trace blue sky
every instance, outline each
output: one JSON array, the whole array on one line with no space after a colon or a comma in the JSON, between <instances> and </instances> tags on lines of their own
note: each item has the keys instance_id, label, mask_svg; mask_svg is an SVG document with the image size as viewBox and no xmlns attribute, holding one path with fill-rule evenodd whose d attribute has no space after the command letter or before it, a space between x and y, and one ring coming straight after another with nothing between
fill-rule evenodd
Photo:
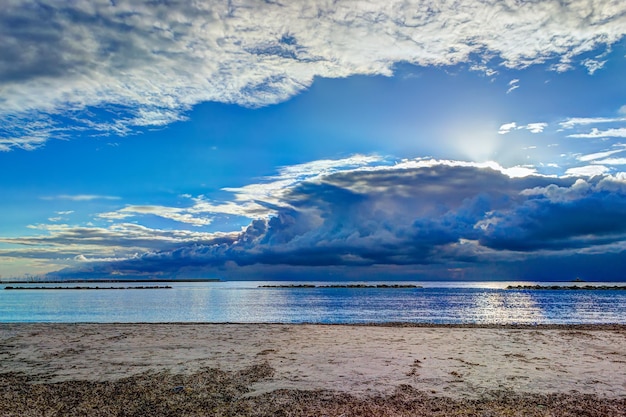
<instances>
[{"instance_id":1,"label":"blue sky","mask_svg":"<svg viewBox=\"0 0 626 417\"><path fill-rule=\"evenodd\" d=\"M68 3L43 1L10 1L0 19L0 211L0 275L4 277L198 277L230 279L568 279L620 280L626 259L626 47L626 4L608 1L536 2L344 2L298 1L287 4L248 1L218 2L79 1Z\"/></svg>"}]
</instances>

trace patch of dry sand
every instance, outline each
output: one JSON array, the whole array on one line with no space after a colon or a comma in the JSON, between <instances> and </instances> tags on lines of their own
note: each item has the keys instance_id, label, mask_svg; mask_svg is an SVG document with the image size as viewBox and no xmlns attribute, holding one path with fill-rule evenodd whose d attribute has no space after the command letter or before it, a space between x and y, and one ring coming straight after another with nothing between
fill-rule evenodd
<instances>
[{"instance_id":1,"label":"patch of dry sand","mask_svg":"<svg viewBox=\"0 0 626 417\"><path fill-rule=\"evenodd\" d=\"M626 330L623 326L591 328L517 328L447 327L249 324L0 324L0 373L23 373L40 382L77 381L112 381L146 372L169 371L176 374L192 374L203 368L217 368L231 373L266 362L274 371L273 376L253 383L247 396L255 396L281 389L315 390L324 389L365 396L393 393L400 385L408 385L422 392L456 398L479 398L492 391L538 394L592 394L601 398L626 398Z\"/></svg>"}]
</instances>

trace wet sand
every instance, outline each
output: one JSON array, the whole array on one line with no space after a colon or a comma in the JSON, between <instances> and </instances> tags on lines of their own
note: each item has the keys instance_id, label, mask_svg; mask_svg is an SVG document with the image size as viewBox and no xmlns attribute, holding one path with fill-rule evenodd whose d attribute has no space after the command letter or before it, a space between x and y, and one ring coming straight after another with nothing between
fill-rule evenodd
<instances>
[{"instance_id":1,"label":"wet sand","mask_svg":"<svg viewBox=\"0 0 626 417\"><path fill-rule=\"evenodd\" d=\"M475 415L482 409L502 415L626 415L626 326L533 326L511 327L489 326L371 326L248 324L0 324L0 415L23 415L26 410L48 410L52 398L61 410L70 402L84 406L108 398L111 403L100 404L85 415L142 415L122 412L114 406L132 393L127 405L139 399L153 407L189 407L185 415L203 415L203 407L213 407L213 413L225 415L281 415L324 415ZM102 390L113 390L119 397L96 394ZM28 403L27 398L40 398L42 403ZM577 414L569 408L584 410L587 414ZM95 409L109 411L97 414Z\"/></svg>"}]
</instances>

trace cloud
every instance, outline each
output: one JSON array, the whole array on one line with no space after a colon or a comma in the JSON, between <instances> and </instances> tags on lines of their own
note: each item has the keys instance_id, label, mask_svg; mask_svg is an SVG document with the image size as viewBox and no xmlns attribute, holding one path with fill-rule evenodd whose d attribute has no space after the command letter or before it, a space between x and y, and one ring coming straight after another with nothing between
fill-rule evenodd
<instances>
[{"instance_id":1,"label":"cloud","mask_svg":"<svg viewBox=\"0 0 626 417\"><path fill-rule=\"evenodd\" d=\"M482 64L473 64L470 66L470 70L475 71L482 72L485 76L490 77L492 77L498 74L498 71L494 69L489 67L484 63Z\"/></svg>"},{"instance_id":2,"label":"cloud","mask_svg":"<svg viewBox=\"0 0 626 417\"><path fill-rule=\"evenodd\" d=\"M597 189L600 190L610 192L616 192L626 194L626 172L620 172L614 175L608 175L602 178L602 179L598 184Z\"/></svg>"},{"instance_id":3,"label":"cloud","mask_svg":"<svg viewBox=\"0 0 626 417\"><path fill-rule=\"evenodd\" d=\"M606 165L626 165L626 158L608 158L600 160L596 161L591 162L595 164Z\"/></svg>"},{"instance_id":4,"label":"cloud","mask_svg":"<svg viewBox=\"0 0 626 417\"><path fill-rule=\"evenodd\" d=\"M542 133L543 131L548 125L547 123L541 122L530 123L526 125L522 125L518 126L516 122L512 122L510 123L502 124L497 132L502 135L509 133L514 130L518 130L525 129L535 134Z\"/></svg>"},{"instance_id":5,"label":"cloud","mask_svg":"<svg viewBox=\"0 0 626 417\"><path fill-rule=\"evenodd\" d=\"M46 196L40 198L46 200L60 200L81 201L104 200L118 200L121 198L116 196L97 195L82 194L78 195L68 195Z\"/></svg>"},{"instance_id":6,"label":"cloud","mask_svg":"<svg viewBox=\"0 0 626 417\"><path fill-rule=\"evenodd\" d=\"M114 212L102 213L97 216L100 218L114 220L118 220L139 215L152 215L171 220L196 226L203 226L211 224L212 220L211 218L204 216L196 216L187 209L183 208L168 207L151 205L130 205Z\"/></svg>"},{"instance_id":7,"label":"cloud","mask_svg":"<svg viewBox=\"0 0 626 417\"><path fill-rule=\"evenodd\" d=\"M154 229L131 223L119 223L106 227L84 226L75 226L64 224L54 224L50 225L42 224L28 226L31 229L46 232L42 235L17 238L0 238L1 242L25 245L38 245L42 244L58 246L63 245L83 245L121 247L126 246L148 248L159 248L172 243L183 243L189 241L197 242L202 240L211 241L217 236L222 237L223 235L219 234L178 230L166 230Z\"/></svg>"},{"instance_id":8,"label":"cloud","mask_svg":"<svg viewBox=\"0 0 626 417\"><path fill-rule=\"evenodd\" d=\"M478 164L458 161L406 160L393 165L386 162L334 169L322 175L314 175L283 188L271 197L281 202L273 206L274 214L255 218L240 232L218 237L208 234L203 240L186 233L177 242L170 236L163 245L116 262L89 262L88 273L104 276L113 273L177 276L188 274L218 274L236 270L250 272L249 267L268 273L303 267L335 271L344 267L358 268L386 266L397 271L408 271L417 268L432 271L453 266L486 270L496 263L506 269L523 261L564 259L609 250L615 252L626 250L626 220L622 217L626 206L626 174L604 175L586 179L573 177L555 178L536 175L514 176L510 171L495 164ZM112 241L117 242L130 236L126 230L99 229L97 234L116 234ZM277 178L307 171L312 165L285 167ZM86 271L77 266L57 274L78 274ZM69 231L62 227L55 237L55 241ZM138 236L158 232L141 229ZM337 165L328 161L320 164Z\"/></svg>"},{"instance_id":9,"label":"cloud","mask_svg":"<svg viewBox=\"0 0 626 417\"><path fill-rule=\"evenodd\" d=\"M586 67L588 71L589 75L593 75L596 71L603 68L607 61L606 60L602 61L600 61L592 59L587 59L583 60L582 65Z\"/></svg>"},{"instance_id":10,"label":"cloud","mask_svg":"<svg viewBox=\"0 0 626 417\"><path fill-rule=\"evenodd\" d=\"M112 275L180 277L187 276L220 276L260 278L259 274L307 274L312 271L345 275L347 267L369 278L376 271L390 270L399 275L417 273L443 277L449 268L470 269L476 278L490 270L513 277L522 265L555 265L583 255L592 264L608 253L622 253L626 248L626 224L621 215L626 209L626 173L606 174L608 168L599 164L573 168L563 178L543 176L526 167L503 167L493 162L479 163L452 160L410 159L395 161L376 156L357 155L349 158L317 161L281 168L276 175L260 179L258 183L232 189L233 199L213 202L186 194L191 204L186 208L149 205L127 206L102 217L112 222L106 226L50 223L30 226L31 236L0 239L0 257L13 260L26 259L56 265L58 270L49 276L103 277ZM207 214L217 208L238 213L249 219L246 227L230 233L151 228L132 223L128 219L152 214L187 224L221 214ZM257 203L259 210L247 210Z\"/></svg>"},{"instance_id":11,"label":"cloud","mask_svg":"<svg viewBox=\"0 0 626 417\"><path fill-rule=\"evenodd\" d=\"M404 62L424 66L454 65L462 62L483 66L487 75L500 66L516 68L557 61L556 69L567 69L578 56L601 46L614 44L626 34L626 6L621 2L577 0L566 3L555 0L532 3L444 2L430 5L414 1L319 2L314 0L287 2L208 1L204 2L130 0L69 2L5 0L0 18L0 88L3 94L0 103L0 152L15 148L34 149L53 137L63 138L75 133L125 135L146 127L164 125L185 119L185 112L200 102L211 101L254 107L281 102L309 87L316 77L345 77L356 74L391 75L395 63ZM90 110L99 109L97 117Z\"/></svg>"},{"instance_id":12,"label":"cloud","mask_svg":"<svg viewBox=\"0 0 626 417\"><path fill-rule=\"evenodd\" d=\"M549 124L541 122L539 123L531 123L525 126L525 128L531 132L536 134L538 133L542 133L545 128Z\"/></svg>"},{"instance_id":13,"label":"cloud","mask_svg":"<svg viewBox=\"0 0 626 417\"><path fill-rule=\"evenodd\" d=\"M626 128L615 128L604 130L600 130L594 127L591 132L587 133L570 134L568 137L575 138L591 138L591 139L595 138L616 137L626 137Z\"/></svg>"},{"instance_id":14,"label":"cloud","mask_svg":"<svg viewBox=\"0 0 626 417\"><path fill-rule=\"evenodd\" d=\"M591 189L591 185L586 181L582 179L577 179L574 184L568 187L561 187L554 184L551 184L546 187L535 187L531 189L525 189L519 194L526 196L542 196L552 203L559 203L568 202L580 199L589 193Z\"/></svg>"},{"instance_id":15,"label":"cloud","mask_svg":"<svg viewBox=\"0 0 626 417\"><path fill-rule=\"evenodd\" d=\"M99 218L110 220L119 220L149 214L176 221L201 226L209 225L213 220L212 215L229 215L246 217L250 219L267 218L276 214L278 209L290 207L285 197L293 188L304 181L314 181L325 176L346 170L373 169L375 164L385 166L386 162L383 157L368 155L357 155L345 158L333 160L318 160L311 162L279 168L277 175L263 178L258 182L241 187L228 187L221 190L233 194L232 201L211 201L204 196L182 195L194 202L191 206L183 208L148 205L130 205L116 211L98 214Z\"/></svg>"},{"instance_id":16,"label":"cloud","mask_svg":"<svg viewBox=\"0 0 626 417\"><path fill-rule=\"evenodd\" d=\"M502 124L497 132L502 135L505 134L506 134L514 130L518 129L518 127L516 123L515 122L511 122L511 123Z\"/></svg>"},{"instance_id":17,"label":"cloud","mask_svg":"<svg viewBox=\"0 0 626 417\"><path fill-rule=\"evenodd\" d=\"M626 221L623 216L626 205L626 195L619 193L607 193L600 189L596 189L597 185L578 178L575 183L568 187L553 185L525 190L520 194L531 197L511 209L491 213L484 222L483 234L480 243L495 249L503 249L519 251L530 251L542 249L558 249L590 247L623 241L626 236Z\"/></svg>"},{"instance_id":18,"label":"cloud","mask_svg":"<svg viewBox=\"0 0 626 417\"><path fill-rule=\"evenodd\" d=\"M56 265L56 269L63 267L73 267L85 257L92 263L103 262L117 262L136 258L151 251L164 251L187 244L201 244L208 245L234 241L237 233L211 233L175 230L154 229L130 223L118 223L107 227L87 226L78 226L63 224L34 225L29 228L42 234L13 238L0 238L0 242L5 244L6 249L0 247L0 259L26 259L38 261L44 260L49 264Z\"/></svg>"},{"instance_id":19,"label":"cloud","mask_svg":"<svg viewBox=\"0 0 626 417\"><path fill-rule=\"evenodd\" d=\"M589 177L600 176L605 174L610 170L606 167L601 165L590 165L584 166L571 168L567 169L565 173L566 176L579 177Z\"/></svg>"},{"instance_id":20,"label":"cloud","mask_svg":"<svg viewBox=\"0 0 626 417\"><path fill-rule=\"evenodd\" d=\"M48 221L51 222L57 222L67 219L64 217L75 212L72 210L68 210L66 211L55 211L55 214L57 214L57 216L51 217L48 218Z\"/></svg>"},{"instance_id":21,"label":"cloud","mask_svg":"<svg viewBox=\"0 0 626 417\"><path fill-rule=\"evenodd\" d=\"M505 168L493 161L481 162L472 162L449 160L441 160L417 158L419 159L407 159L393 165L394 169L408 169L431 168L439 166L472 168L485 169L496 171L510 178L521 178L532 175L540 176L534 169L526 167L515 166L510 168ZM375 167L367 167L358 169L362 171L384 171L390 169L388 165L380 165Z\"/></svg>"},{"instance_id":22,"label":"cloud","mask_svg":"<svg viewBox=\"0 0 626 417\"><path fill-rule=\"evenodd\" d=\"M606 123L614 123L619 122L626 121L626 118L621 117L613 118L599 117L594 118L569 118L564 121L559 123L560 126L565 129L570 129L576 126L581 125L597 124Z\"/></svg>"},{"instance_id":23,"label":"cloud","mask_svg":"<svg viewBox=\"0 0 626 417\"><path fill-rule=\"evenodd\" d=\"M622 149L616 149L600 152L585 155L581 155L577 157L578 160L583 162L594 161L599 159L606 158L609 156L626 151L626 145L618 145L616 146ZM601 161L597 163L602 163Z\"/></svg>"},{"instance_id":24,"label":"cloud","mask_svg":"<svg viewBox=\"0 0 626 417\"><path fill-rule=\"evenodd\" d=\"M520 79L513 79L509 83L508 82L509 88L506 92L506 94L508 94L520 87L519 84Z\"/></svg>"}]
</instances>

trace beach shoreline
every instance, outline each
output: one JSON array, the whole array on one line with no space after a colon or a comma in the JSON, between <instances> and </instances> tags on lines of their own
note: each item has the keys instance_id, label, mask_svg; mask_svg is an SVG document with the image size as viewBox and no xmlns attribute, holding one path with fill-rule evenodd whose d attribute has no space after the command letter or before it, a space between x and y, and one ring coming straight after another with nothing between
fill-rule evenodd
<instances>
[{"instance_id":1,"label":"beach shoreline","mask_svg":"<svg viewBox=\"0 0 626 417\"><path fill-rule=\"evenodd\" d=\"M440 325L401 323L355 325L296 324L168 323L96 324L4 323L0 325L0 374L4 398L2 407L7 407L11 386L33 389L62 390L68 386L86 386L93 390L131 383L147 386L160 379L181 380L211 380L206 372L220 373L222 379L244 378L235 397L241 404L281 397L286 401L315 393L336 405L347 398L368 405L399 401L398 410L408 401L415 406L414 398L421 398L421 404L440 401L451 404L508 404L502 395L520 402L555 404L584 402L614 407L612 413L626 412L626 325ZM191 391L201 392L197 381ZM4 409L6 415L18 415ZM165 389L163 383L154 386Z\"/></svg>"}]
</instances>

